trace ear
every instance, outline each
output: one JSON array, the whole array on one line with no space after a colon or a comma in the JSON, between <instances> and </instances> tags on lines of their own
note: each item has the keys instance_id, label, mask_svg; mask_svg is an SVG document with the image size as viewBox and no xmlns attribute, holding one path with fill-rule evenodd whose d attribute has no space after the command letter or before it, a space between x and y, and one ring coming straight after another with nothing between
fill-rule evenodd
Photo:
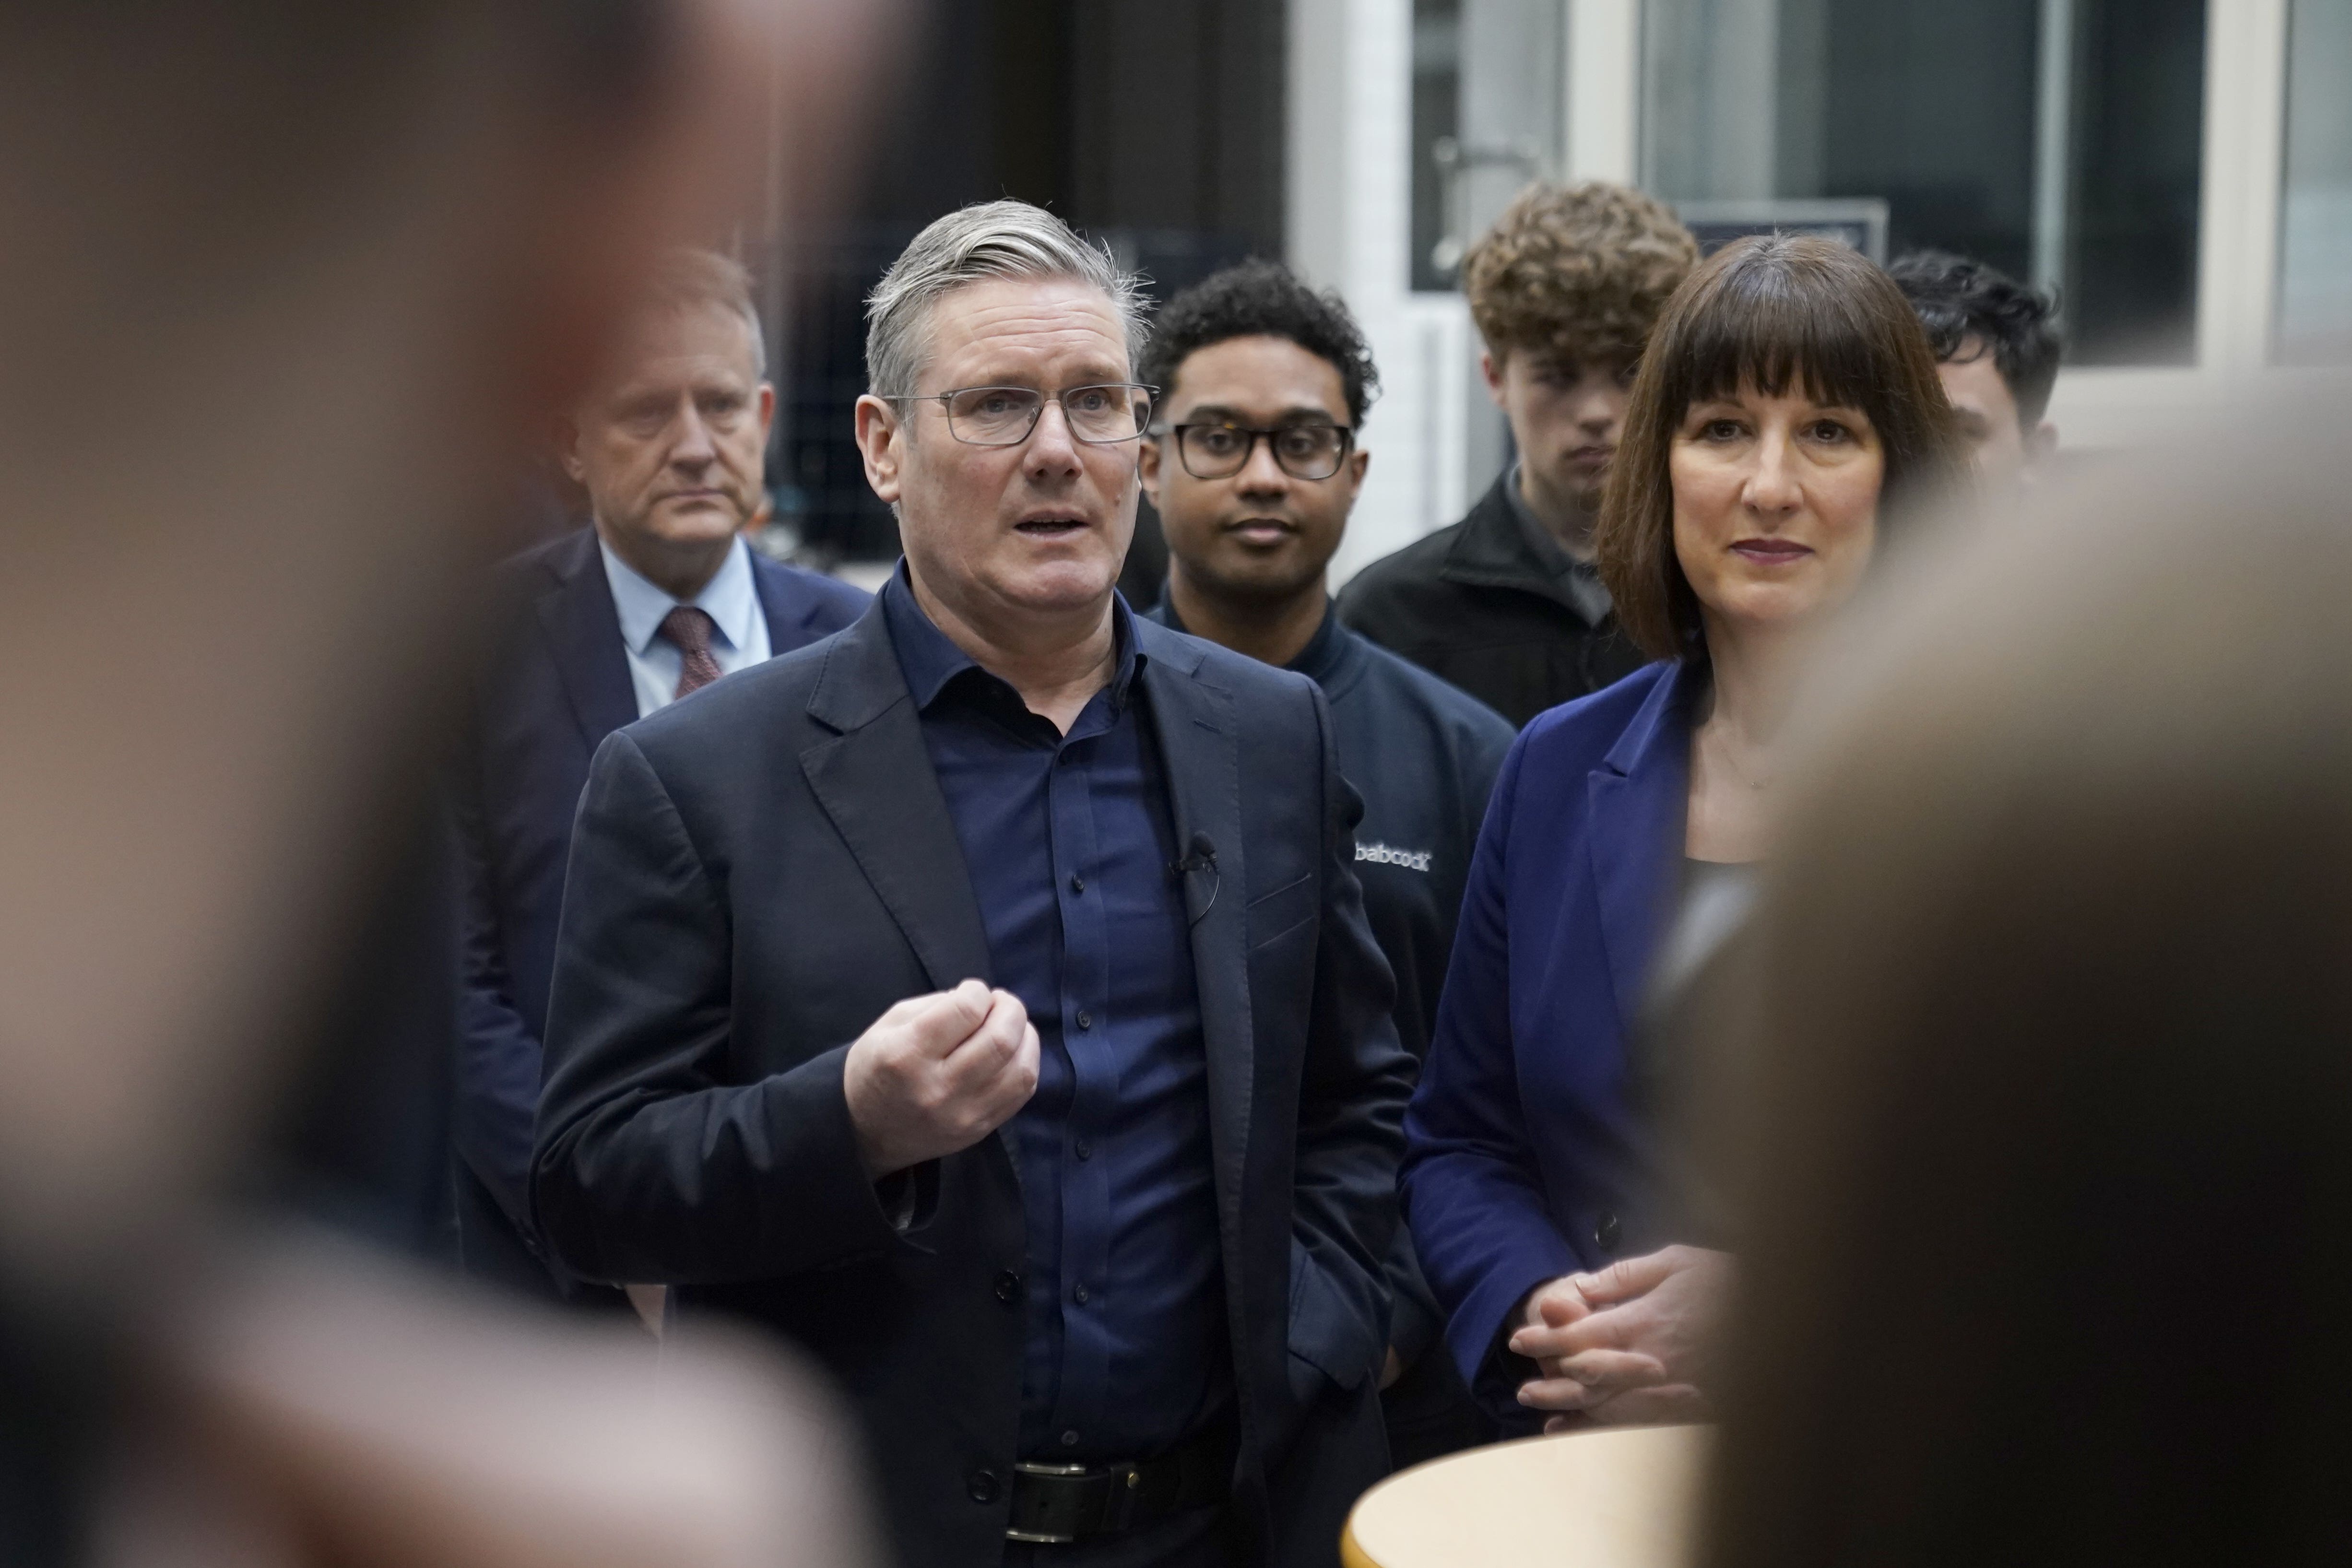
<instances>
[{"instance_id":1,"label":"ear","mask_svg":"<svg viewBox=\"0 0 2352 1568\"><path fill-rule=\"evenodd\" d=\"M870 488L883 502L895 505L901 497L907 430L895 406L869 393L860 396L855 409L855 434Z\"/></svg>"},{"instance_id":2,"label":"ear","mask_svg":"<svg viewBox=\"0 0 2352 1568\"><path fill-rule=\"evenodd\" d=\"M1162 456L1160 439L1147 436L1139 444L1137 470L1140 486L1156 509L1160 506L1159 484Z\"/></svg>"},{"instance_id":3,"label":"ear","mask_svg":"<svg viewBox=\"0 0 2352 1568\"><path fill-rule=\"evenodd\" d=\"M1494 402L1499 408L1504 406L1504 368L1491 350L1482 350L1479 362L1483 379Z\"/></svg>"},{"instance_id":4,"label":"ear","mask_svg":"<svg viewBox=\"0 0 2352 1568\"><path fill-rule=\"evenodd\" d=\"M1351 451L1343 470L1349 503L1351 509L1360 491L1368 468L1370 454L1364 449L1357 448Z\"/></svg>"},{"instance_id":5,"label":"ear","mask_svg":"<svg viewBox=\"0 0 2352 1568\"><path fill-rule=\"evenodd\" d=\"M759 386L756 396L757 415L762 450L767 447L767 439L772 430L776 402L776 392L772 382L762 382Z\"/></svg>"},{"instance_id":6,"label":"ear","mask_svg":"<svg viewBox=\"0 0 2352 1568\"><path fill-rule=\"evenodd\" d=\"M559 414L552 421L553 443L562 472L575 484L585 485L584 466L579 455L580 431L575 419L567 414Z\"/></svg>"}]
</instances>

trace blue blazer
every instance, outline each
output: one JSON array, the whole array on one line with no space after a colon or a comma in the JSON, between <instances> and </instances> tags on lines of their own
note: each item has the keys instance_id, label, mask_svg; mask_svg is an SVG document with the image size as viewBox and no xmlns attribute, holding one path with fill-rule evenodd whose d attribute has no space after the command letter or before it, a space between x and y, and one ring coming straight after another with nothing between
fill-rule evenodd
<instances>
[{"instance_id":1,"label":"blue blazer","mask_svg":"<svg viewBox=\"0 0 2352 1568\"><path fill-rule=\"evenodd\" d=\"M1629 1101L1626 1040L1640 1013L1648 967L1677 887L1686 818L1691 706L1705 673L1685 664L1648 665L1601 692L1540 714L1519 737L1503 765L1475 852L1429 1056L1409 1112L1402 1188L1409 1225L1427 1278L1448 1317L1447 1343L1483 1404L1517 1425L1528 1418L1515 1400L1516 1375L1492 1354L1507 1313L1536 1284L1661 1246L1657 1138Z\"/></svg>"},{"instance_id":2,"label":"blue blazer","mask_svg":"<svg viewBox=\"0 0 2352 1568\"><path fill-rule=\"evenodd\" d=\"M454 793L465 901L454 1135L461 1249L468 1270L542 1294L578 1295L576 1284L542 1263L528 1221L527 1186L556 931L574 817L594 750L609 733L637 719L636 699L614 602L593 530L583 529L513 557L495 570L493 587L503 635L475 691ZM871 597L852 586L754 555L752 574L775 655L806 645L856 620Z\"/></svg>"}]
</instances>

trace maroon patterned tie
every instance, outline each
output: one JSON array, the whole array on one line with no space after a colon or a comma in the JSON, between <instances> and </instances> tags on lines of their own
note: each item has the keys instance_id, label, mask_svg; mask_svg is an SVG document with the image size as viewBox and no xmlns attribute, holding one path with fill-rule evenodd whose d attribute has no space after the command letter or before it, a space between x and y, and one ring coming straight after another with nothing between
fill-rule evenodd
<instances>
[{"instance_id":1,"label":"maroon patterned tie","mask_svg":"<svg viewBox=\"0 0 2352 1568\"><path fill-rule=\"evenodd\" d=\"M665 617L656 633L676 646L681 653L681 673L673 698L682 698L719 678L722 672L710 652L710 638L716 623L704 610L683 605L673 608Z\"/></svg>"}]
</instances>

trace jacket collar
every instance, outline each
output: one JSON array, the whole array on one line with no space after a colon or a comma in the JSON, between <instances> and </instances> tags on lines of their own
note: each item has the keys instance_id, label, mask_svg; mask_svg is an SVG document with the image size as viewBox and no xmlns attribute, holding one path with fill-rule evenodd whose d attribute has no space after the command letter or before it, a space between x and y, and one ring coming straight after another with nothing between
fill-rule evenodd
<instances>
[{"instance_id":1,"label":"jacket collar","mask_svg":"<svg viewBox=\"0 0 2352 1568\"><path fill-rule=\"evenodd\" d=\"M1534 594L1568 609L1581 621L1584 614L1528 540L1514 509L1507 488L1517 466L1506 470L1462 521L1438 570L1444 580L1470 586L1515 590Z\"/></svg>"},{"instance_id":2,"label":"jacket collar","mask_svg":"<svg viewBox=\"0 0 2352 1568\"><path fill-rule=\"evenodd\" d=\"M1327 697L1335 700L1360 678L1367 663L1360 636L1341 622L1327 597L1324 617L1306 646L1284 668L1307 676L1325 691ZM1192 635L1174 606L1171 591L1164 584L1158 602L1146 613L1149 619L1164 628Z\"/></svg>"},{"instance_id":3,"label":"jacket collar","mask_svg":"<svg viewBox=\"0 0 2352 1568\"><path fill-rule=\"evenodd\" d=\"M1704 663L1679 662L1629 679L1649 678L1654 684L1642 706L1587 780L1589 828L1586 837L1618 1019L1628 1036L1638 1022L1649 962L1668 916L1686 835L1690 737L1696 702L1710 676Z\"/></svg>"},{"instance_id":4,"label":"jacket collar","mask_svg":"<svg viewBox=\"0 0 2352 1568\"><path fill-rule=\"evenodd\" d=\"M582 737L592 751L609 733L636 720L636 700L617 613L593 529L585 528L551 546L541 559L552 582L536 602L538 619Z\"/></svg>"}]
</instances>

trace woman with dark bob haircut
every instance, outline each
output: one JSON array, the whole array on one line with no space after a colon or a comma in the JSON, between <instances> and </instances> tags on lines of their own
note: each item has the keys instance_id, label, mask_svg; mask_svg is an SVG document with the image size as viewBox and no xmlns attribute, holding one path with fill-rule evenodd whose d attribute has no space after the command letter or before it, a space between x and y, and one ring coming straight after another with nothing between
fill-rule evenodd
<instances>
[{"instance_id":1,"label":"woman with dark bob haircut","mask_svg":"<svg viewBox=\"0 0 2352 1568\"><path fill-rule=\"evenodd\" d=\"M1404 1205L1425 1273L1449 1315L1447 1343L1481 1401L1517 1430L1575 1414L1603 1423L1687 1418L1706 1410L1705 1328L1731 1266L1668 1210L1675 1176L1626 1050L1662 932L1696 898L1719 896L1763 855L1775 747L1807 635L1855 591L1887 526L1964 482L1967 459L1922 329L1892 279L1853 249L1811 236L1772 235L1738 241L1701 267L1671 298L1643 359L1595 538L1600 566L1625 630L1655 662L1604 691L1539 715L1505 761L1481 833L1426 1066L1407 1119Z\"/></svg>"}]
</instances>

